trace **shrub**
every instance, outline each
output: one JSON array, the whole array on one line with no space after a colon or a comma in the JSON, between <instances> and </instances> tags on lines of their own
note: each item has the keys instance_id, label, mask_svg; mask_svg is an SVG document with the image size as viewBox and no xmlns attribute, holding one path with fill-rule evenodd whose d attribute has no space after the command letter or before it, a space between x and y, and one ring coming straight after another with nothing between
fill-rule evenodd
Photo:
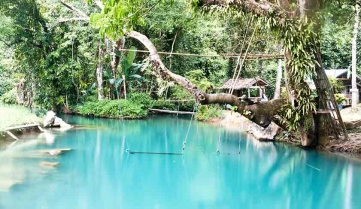
<instances>
[{"instance_id":1,"label":"shrub","mask_svg":"<svg viewBox=\"0 0 361 209\"><path fill-rule=\"evenodd\" d=\"M334 89L335 93L341 93L342 89L344 88L343 85L342 81L341 81L335 78L329 77L328 78L331 85Z\"/></svg>"},{"instance_id":2,"label":"shrub","mask_svg":"<svg viewBox=\"0 0 361 209\"><path fill-rule=\"evenodd\" d=\"M34 112L37 117L44 117L46 115L47 111L46 109L40 109L42 108L38 109L34 109L36 110Z\"/></svg>"},{"instance_id":3,"label":"shrub","mask_svg":"<svg viewBox=\"0 0 361 209\"><path fill-rule=\"evenodd\" d=\"M0 101L3 103L8 104L17 104L17 99L16 90L14 87L13 89L7 92L0 97Z\"/></svg>"},{"instance_id":4,"label":"shrub","mask_svg":"<svg viewBox=\"0 0 361 209\"><path fill-rule=\"evenodd\" d=\"M77 112L82 115L99 117L116 118L122 118L120 117L129 118L139 118L147 116L148 112L147 108L143 105L138 103L133 102L130 100L104 100L100 101L92 102L87 102L82 105L76 107Z\"/></svg>"},{"instance_id":5,"label":"shrub","mask_svg":"<svg viewBox=\"0 0 361 209\"><path fill-rule=\"evenodd\" d=\"M342 104L342 103L347 101L347 99L341 94L335 94L336 103L338 104Z\"/></svg>"},{"instance_id":6,"label":"shrub","mask_svg":"<svg viewBox=\"0 0 361 209\"><path fill-rule=\"evenodd\" d=\"M195 116L196 119L200 121L205 121L214 118L220 117L220 110L213 105L199 105L198 108L197 114Z\"/></svg>"},{"instance_id":7,"label":"shrub","mask_svg":"<svg viewBox=\"0 0 361 209\"><path fill-rule=\"evenodd\" d=\"M173 102L171 102L163 100L157 100L153 102L153 108L157 109L172 110L177 110L177 105Z\"/></svg>"},{"instance_id":8,"label":"shrub","mask_svg":"<svg viewBox=\"0 0 361 209\"><path fill-rule=\"evenodd\" d=\"M144 93L132 93L130 96L129 101L131 101L131 102L143 105L144 108L148 109L152 107L153 105L153 101L152 99L148 94Z\"/></svg>"}]
</instances>

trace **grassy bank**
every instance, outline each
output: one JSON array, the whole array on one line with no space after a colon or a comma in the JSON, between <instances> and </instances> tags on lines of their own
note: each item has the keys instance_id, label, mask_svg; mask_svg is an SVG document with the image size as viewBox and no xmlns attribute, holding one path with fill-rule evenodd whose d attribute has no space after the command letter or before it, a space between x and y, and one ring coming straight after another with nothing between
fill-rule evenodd
<instances>
[{"instance_id":1,"label":"grassy bank","mask_svg":"<svg viewBox=\"0 0 361 209\"><path fill-rule=\"evenodd\" d=\"M0 135L4 137L4 130L9 127L13 126L26 124L33 123L41 123L42 119L36 116L35 113L31 113L29 109L21 106L10 105L6 105L0 104Z\"/></svg>"}]
</instances>

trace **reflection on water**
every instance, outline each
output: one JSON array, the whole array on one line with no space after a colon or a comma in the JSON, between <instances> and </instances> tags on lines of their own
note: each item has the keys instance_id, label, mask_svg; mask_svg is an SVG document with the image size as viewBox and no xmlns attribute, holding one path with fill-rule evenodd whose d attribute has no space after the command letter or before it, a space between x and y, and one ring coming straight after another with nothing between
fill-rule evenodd
<instances>
[{"instance_id":1,"label":"reflection on water","mask_svg":"<svg viewBox=\"0 0 361 209\"><path fill-rule=\"evenodd\" d=\"M19 175L13 179L18 180L6 191L0 191L0 208L38 208L358 208L361 194L361 179L357 178L361 173L361 163L341 157L314 151L307 151L281 144L265 143L246 139L246 135L203 123L192 123L184 156L165 155L129 154L125 150L145 152L181 152L189 123L189 119L172 116L157 116L144 120L124 121L124 128L121 121L67 116L64 120L69 123L103 128L78 128L62 133L48 133L35 140L16 145L11 149L0 153L0 179L7 179L12 176ZM61 163L59 167L51 169L38 166L43 159L23 155L34 149L72 148L72 151L58 157L44 160ZM214 154L220 148L220 155ZM218 146L219 133L221 142Z\"/></svg>"}]
</instances>

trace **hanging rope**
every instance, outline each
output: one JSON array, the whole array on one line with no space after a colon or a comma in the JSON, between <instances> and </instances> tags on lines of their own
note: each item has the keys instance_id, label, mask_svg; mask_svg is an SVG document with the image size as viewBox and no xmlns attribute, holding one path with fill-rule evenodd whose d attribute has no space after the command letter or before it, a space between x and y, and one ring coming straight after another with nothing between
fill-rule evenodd
<instances>
[{"instance_id":1,"label":"hanging rope","mask_svg":"<svg viewBox=\"0 0 361 209\"><path fill-rule=\"evenodd\" d=\"M185 139L182 144L183 144L182 148L182 152L181 153L183 154L185 150L187 142L190 129L194 116L195 115L193 114L192 114L190 122L188 126L188 129L186 134ZM194 105L193 112L194 114L195 112L198 106L197 100Z\"/></svg>"},{"instance_id":2,"label":"hanging rope","mask_svg":"<svg viewBox=\"0 0 361 209\"><path fill-rule=\"evenodd\" d=\"M245 55L242 61L238 71L237 76L235 80L233 80L231 88L230 94L233 94L234 88L236 81L237 80L239 79L240 73L246 59L244 58L246 58L250 47L253 40L255 34L259 26L259 22L258 22L253 32L248 45L246 50Z\"/></svg>"},{"instance_id":3,"label":"hanging rope","mask_svg":"<svg viewBox=\"0 0 361 209\"><path fill-rule=\"evenodd\" d=\"M234 73L232 77L233 81L235 79L237 70L239 65L240 60L244 46L246 41L247 35L250 25L250 24L253 20L253 17L252 15L252 19L251 19L248 21L246 30L243 41L242 42L241 48L239 54L238 58L237 56L237 61L236 66L234 70ZM230 88L228 92L230 95L231 90Z\"/></svg>"},{"instance_id":4,"label":"hanging rope","mask_svg":"<svg viewBox=\"0 0 361 209\"><path fill-rule=\"evenodd\" d=\"M125 145L127 148L126 147L126 152L130 153L130 144L126 138L125 137L126 130L125 128L124 121L124 117L122 113L122 109L119 96L119 92L117 88L116 87L116 92L118 100L118 106L121 119L122 126L124 138L125 140Z\"/></svg>"}]
</instances>

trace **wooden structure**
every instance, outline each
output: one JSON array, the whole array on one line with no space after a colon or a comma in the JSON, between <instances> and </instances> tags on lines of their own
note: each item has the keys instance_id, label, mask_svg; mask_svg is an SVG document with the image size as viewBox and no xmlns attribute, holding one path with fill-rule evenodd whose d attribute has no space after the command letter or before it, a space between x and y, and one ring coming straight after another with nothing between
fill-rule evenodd
<instances>
[{"instance_id":1,"label":"wooden structure","mask_svg":"<svg viewBox=\"0 0 361 209\"><path fill-rule=\"evenodd\" d=\"M149 109L149 111L157 112L161 113L176 114L185 114L192 115L196 114L194 112L180 111L167 110L159 109Z\"/></svg>"},{"instance_id":2,"label":"wooden structure","mask_svg":"<svg viewBox=\"0 0 361 209\"><path fill-rule=\"evenodd\" d=\"M16 126L8 128L5 130L7 134L11 137L16 140L20 140L11 132L11 130L26 129L37 128L42 132L44 132L43 128L38 124L30 124L26 125Z\"/></svg>"},{"instance_id":3,"label":"wooden structure","mask_svg":"<svg viewBox=\"0 0 361 209\"><path fill-rule=\"evenodd\" d=\"M342 82L343 86L343 90L342 88L341 93L346 99L347 97L347 104L351 104L352 94L350 90L352 89L351 78L352 80L352 75L348 73L348 69L330 69L325 71L328 77L334 78ZM358 89L361 89L361 76L360 78L357 74L356 77L357 85ZM361 97L361 90L360 93L359 97Z\"/></svg>"},{"instance_id":4,"label":"wooden structure","mask_svg":"<svg viewBox=\"0 0 361 209\"><path fill-rule=\"evenodd\" d=\"M263 79L259 77L255 77L257 78L248 78L230 79L225 82L219 89L229 92L232 88L233 90L234 88L233 95L240 97L244 95L247 95L249 99L254 100L258 99L261 100L268 100L265 94L265 88L271 85L268 82Z\"/></svg>"}]
</instances>

